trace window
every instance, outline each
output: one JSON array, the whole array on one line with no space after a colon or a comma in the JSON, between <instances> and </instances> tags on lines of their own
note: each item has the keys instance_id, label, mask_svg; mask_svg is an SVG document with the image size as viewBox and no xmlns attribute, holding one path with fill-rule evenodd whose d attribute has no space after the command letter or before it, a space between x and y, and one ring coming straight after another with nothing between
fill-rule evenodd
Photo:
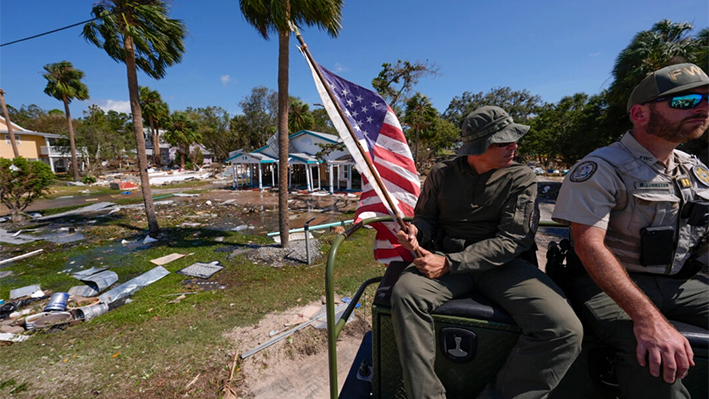
<instances>
[{"instance_id":1,"label":"window","mask_svg":"<svg viewBox=\"0 0 709 399\"><path fill-rule=\"evenodd\" d=\"M18 146L21 145L21 139L20 135L15 135L15 139ZM8 135L5 136L6 143L7 145L11 145L11 143L10 136Z\"/></svg>"}]
</instances>

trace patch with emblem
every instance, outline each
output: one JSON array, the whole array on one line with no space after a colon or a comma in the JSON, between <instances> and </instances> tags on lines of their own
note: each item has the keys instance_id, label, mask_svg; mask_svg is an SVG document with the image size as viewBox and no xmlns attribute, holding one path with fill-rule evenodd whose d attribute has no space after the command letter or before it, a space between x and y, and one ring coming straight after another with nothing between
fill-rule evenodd
<instances>
[{"instance_id":1,"label":"patch with emblem","mask_svg":"<svg viewBox=\"0 0 709 399\"><path fill-rule=\"evenodd\" d=\"M582 182L587 180L594 174L598 167L596 163L592 161L587 161L578 165L573 171L570 176L570 181L575 182Z\"/></svg>"},{"instance_id":2,"label":"patch with emblem","mask_svg":"<svg viewBox=\"0 0 709 399\"><path fill-rule=\"evenodd\" d=\"M704 184L704 185L709 186L709 171L706 166L700 165L695 165L692 170L697 180Z\"/></svg>"}]
</instances>

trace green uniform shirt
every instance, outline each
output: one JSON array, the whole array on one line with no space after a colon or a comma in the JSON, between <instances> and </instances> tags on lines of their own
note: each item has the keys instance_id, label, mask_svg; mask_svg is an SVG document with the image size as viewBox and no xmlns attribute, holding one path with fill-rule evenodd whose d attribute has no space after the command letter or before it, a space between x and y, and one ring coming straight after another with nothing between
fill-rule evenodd
<instances>
[{"instance_id":1,"label":"green uniform shirt","mask_svg":"<svg viewBox=\"0 0 709 399\"><path fill-rule=\"evenodd\" d=\"M422 247L435 251L448 259L451 273L457 273L484 270L507 263L517 257L533 245L537 224L535 204L537 190L536 177L530 168L517 163L505 168L492 170L480 175L468 164L466 155L435 165L426 179L415 209L414 223L419 231L417 239Z\"/></svg>"}]
</instances>

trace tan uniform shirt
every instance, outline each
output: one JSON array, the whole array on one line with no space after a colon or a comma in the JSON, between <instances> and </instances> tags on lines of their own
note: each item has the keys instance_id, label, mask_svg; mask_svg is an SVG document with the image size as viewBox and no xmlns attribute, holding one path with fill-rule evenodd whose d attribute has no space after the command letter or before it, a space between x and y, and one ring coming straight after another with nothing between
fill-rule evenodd
<instances>
[{"instance_id":1,"label":"tan uniform shirt","mask_svg":"<svg viewBox=\"0 0 709 399\"><path fill-rule=\"evenodd\" d=\"M692 255L707 232L707 225L693 226L688 224L683 212L688 201L709 200L709 171L698 159L675 149L667 168L661 163L630 134L626 133L620 141L591 153L572 168L561 188L552 217L557 222L573 222L598 227L606 230L605 244L628 271L662 274L677 274ZM675 252L668 257L671 261L665 264L642 265L640 260L641 248L641 230L647 227L671 227L674 231L673 243L667 243Z\"/></svg>"}]
</instances>

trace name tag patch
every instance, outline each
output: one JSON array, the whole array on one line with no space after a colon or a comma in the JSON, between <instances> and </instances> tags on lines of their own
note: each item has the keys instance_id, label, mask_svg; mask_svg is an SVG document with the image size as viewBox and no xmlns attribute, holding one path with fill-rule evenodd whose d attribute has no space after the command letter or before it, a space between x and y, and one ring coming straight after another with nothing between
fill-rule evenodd
<instances>
[{"instance_id":1,"label":"name tag patch","mask_svg":"<svg viewBox=\"0 0 709 399\"><path fill-rule=\"evenodd\" d=\"M660 190L669 191L672 185L668 182L655 182L652 181L648 182L639 182L635 183L636 189L649 190Z\"/></svg>"}]
</instances>

